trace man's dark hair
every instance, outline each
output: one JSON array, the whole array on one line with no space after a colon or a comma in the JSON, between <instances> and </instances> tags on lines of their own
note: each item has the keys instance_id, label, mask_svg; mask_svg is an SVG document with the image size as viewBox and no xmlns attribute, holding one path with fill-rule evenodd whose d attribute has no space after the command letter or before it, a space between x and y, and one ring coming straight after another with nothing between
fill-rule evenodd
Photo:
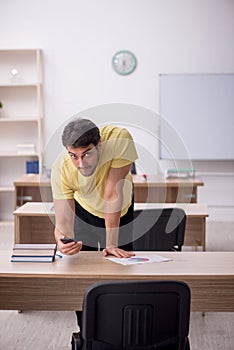
<instances>
[{"instance_id":1,"label":"man's dark hair","mask_svg":"<svg viewBox=\"0 0 234 350\"><path fill-rule=\"evenodd\" d=\"M62 141L63 145L67 148L68 146L71 147L75 148L82 147L86 147L91 144L95 145L96 147L100 139L100 135L99 128L91 121L87 119L79 118L76 119L70 122L65 126L62 136Z\"/></svg>"}]
</instances>

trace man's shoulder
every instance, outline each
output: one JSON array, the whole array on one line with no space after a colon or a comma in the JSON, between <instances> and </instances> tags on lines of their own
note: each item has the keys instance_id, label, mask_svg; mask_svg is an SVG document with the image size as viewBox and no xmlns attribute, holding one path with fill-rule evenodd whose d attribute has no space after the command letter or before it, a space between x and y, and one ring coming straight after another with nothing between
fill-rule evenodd
<instances>
[{"instance_id":1,"label":"man's shoulder","mask_svg":"<svg viewBox=\"0 0 234 350\"><path fill-rule=\"evenodd\" d=\"M105 125L107 126L100 127L100 132L101 138L103 141L111 139L121 138L126 139L132 138L130 132L125 128L113 125Z\"/></svg>"}]
</instances>

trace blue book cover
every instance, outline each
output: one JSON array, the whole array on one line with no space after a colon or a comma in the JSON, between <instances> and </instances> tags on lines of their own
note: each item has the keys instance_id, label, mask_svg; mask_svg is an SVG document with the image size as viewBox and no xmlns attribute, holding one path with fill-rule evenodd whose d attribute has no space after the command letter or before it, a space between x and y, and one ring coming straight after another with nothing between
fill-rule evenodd
<instances>
[{"instance_id":1,"label":"blue book cover","mask_svg":"<svg viewBox=\"0 0 234 350\"><path fill-rule=\"evenodd\" d=\"M35 174L39 174L39 161L34 161L33 164L33 171Z\"/></svg>"},{"instance_id":2,"label":"blue book cover","mask_svg":"<svg viewBox=\"0 0 234 350\"><path fill-rule=\"evenodd\" d=\"M26 173L28 174L32 174L33 172L33 162L31 161L26 161Z\"/></svg>"}]
</instances>

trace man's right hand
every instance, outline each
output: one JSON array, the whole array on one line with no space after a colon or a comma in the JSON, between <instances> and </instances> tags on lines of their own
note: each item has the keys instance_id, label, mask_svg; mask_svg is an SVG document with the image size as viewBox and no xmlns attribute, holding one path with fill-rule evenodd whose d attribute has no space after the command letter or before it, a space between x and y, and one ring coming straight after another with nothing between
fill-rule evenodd
<instances>
[{"instance_id":1,"label":"man's right hand","mask_svg":"<svg viewBox=\"0 0 234 350\"><path fill-rule=\"evenodd\" d=\"M82 241L75 241L68 243L63 243L60 239L58 243L57 241L57 248L62 254L69 255L73 255L79 253L82 248Z\"/></svg>"}]
</instances>

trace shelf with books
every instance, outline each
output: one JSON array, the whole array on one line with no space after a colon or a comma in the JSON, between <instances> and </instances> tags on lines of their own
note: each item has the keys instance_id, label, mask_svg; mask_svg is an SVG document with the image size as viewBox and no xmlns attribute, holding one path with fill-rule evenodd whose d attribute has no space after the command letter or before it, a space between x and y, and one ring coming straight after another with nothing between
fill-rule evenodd
<instances>
[{"instance_id":1,"label":"shelf with books","mask_svg":"<svg viewBox=\"0 0 234 350\"><path fill-rule=\"evenodd\" d=\"M1 105L0 112L0 187L4 187L9 188L13 186L14 180L22 174L26 173L26 162L37 161L39 165L39 173L41 173L43 140L42 134L43 132L42 128L44 116L43 97L43 63L42 50L38 49L4 49L0 51L0 101ZM21 150L18 146L23 144L25 146L33 145L30 151L26 152ZM0 220L8 214L4 212L4 206L0 205ZM8 202L12 199L9 197Z\"/></svg>"}]
</instances>

